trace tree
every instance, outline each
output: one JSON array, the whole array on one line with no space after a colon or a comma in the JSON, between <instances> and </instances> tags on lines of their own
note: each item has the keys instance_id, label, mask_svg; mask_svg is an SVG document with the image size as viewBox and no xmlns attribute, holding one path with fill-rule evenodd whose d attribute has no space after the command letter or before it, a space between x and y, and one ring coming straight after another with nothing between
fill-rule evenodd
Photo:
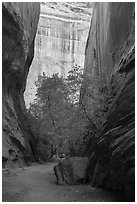
<instances>
[{"instance_id":1,"label":"tree","mask_svg":"<svg viewBox=\"0 0 137 204\"><path fill-rule=\"evenodd\" d=\"M83 70L79 66L75 66L75 68L69 72L69 74L66 79L63 78L54 73L51 77L47 77L44 72L43 75L39 77L36 83L37 89L36 98L34 102L29 109L33 116L36 117L38 126L38 136L42 142L43 141L50 146L50 155L57 154L56 149L58 152L58 154L63 153L68 153L72 156L84 155L89 142L94 139L100 134L100 130L105 120L105 114L103 109L104 103L104 98L106 94L105 84L99 85L99 81L89 75L83 75Z\"/></svg>"},{"instance_id":2,"label":"tree","mask_svg":"<svg viewBox=\"0 0 137 204\"><path fill-rule=\"evenodd\" d=\"M79 102L80 90L82 85L83 79L83 69L79 66L76 65L72 70L68 72L68 75L66 79L67 87L68 85L69 95L71 103L76 104Z\"/></svg>"},{"instance_id":3,"label":"tree","mask_svg":"<svg viewBox=\"0 0 137 204\"><path fill-rule=\"evenodd\" d=\"M82 143L86 124L85 120L80 112L79 105L79 95L82 82L83 78L82 69L76 65L75 69L70 71L68 76L65 80L57 74L53 74L51 77L47 77L44 72L43 75L38 77L36 84L37 88L36 98L34 102L30 106L29 110L35 119L36 117L38 128L37 135L42 141L45 137L44 141L48 141L49 145L51 148L51 155L54 154L56 149L58 150L58 153L69 153L72 146L75 151L74 151L77 155L79 151L82 152L80 146Z\"/></svg>"}]
</instances>

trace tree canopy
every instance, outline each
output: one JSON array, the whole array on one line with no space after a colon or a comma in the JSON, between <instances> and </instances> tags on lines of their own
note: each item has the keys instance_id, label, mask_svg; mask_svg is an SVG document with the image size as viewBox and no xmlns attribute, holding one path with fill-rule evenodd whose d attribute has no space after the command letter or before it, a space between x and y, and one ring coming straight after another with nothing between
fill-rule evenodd
<instances>
[{"instance_id":1,"label":"tree canopy","mask_svg":"<svg viewBox=\"0 0 137 204\"><path fill-rule=\"evenodd\" d=\"M98 86L98 82L91 81L90 76L86 76L86 80L84 77L82 68L78 66L75 66L74 69L69 72L67 77L65 79L57 74L53 74L50 78L44 73L38 77L36 84L37 90L36 94L36 98L30 106L28 111L32 119L32 115L36 125L32 125L35 133L37 135L39 148L42 148L42 152L50 157L56 154L68 154L72 156L81 156L87 152L87 148L89 140L97 134L99 133L100 126L102 125L104 119L104 115L102 115L102 109L103 105L99 106L102 95L95 92ZM44 145L45 143L45 151L44 151ZM44 152L48 151L46 154Z\"/></svg>"}]
</instances>

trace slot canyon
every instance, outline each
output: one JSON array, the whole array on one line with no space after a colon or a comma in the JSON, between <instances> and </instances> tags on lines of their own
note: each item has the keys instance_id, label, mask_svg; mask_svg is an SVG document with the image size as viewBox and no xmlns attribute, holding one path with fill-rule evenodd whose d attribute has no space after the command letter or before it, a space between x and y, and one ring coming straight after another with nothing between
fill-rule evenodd
<instances>
[{"instance_id":1,"label":"slot canyon","mask_svg":"<svg viewBox=\"0 0 137 204\"><path fill-rule=\"evenodd\" d=\"M135 2L129 2L29 2L2 2L2 9L2 192L2 201L7 202L76 202L118 202L135 201ZM63 183L59 182L61 178ZM57 187L56 178L58 183Z\"/></svg>"}]
</instances>

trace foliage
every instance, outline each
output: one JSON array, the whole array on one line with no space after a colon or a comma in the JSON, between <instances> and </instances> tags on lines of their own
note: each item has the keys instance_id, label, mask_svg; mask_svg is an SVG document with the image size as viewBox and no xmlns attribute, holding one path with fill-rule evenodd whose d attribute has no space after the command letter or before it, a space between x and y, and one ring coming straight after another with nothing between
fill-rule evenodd
<instances>
[{"instance_id":1,"label":"foliage","mask_svg":"<svg viewBox=\"0 0 137 204\"><path fill-rule=\"evenodd\" d=\"M47 142L47 144L50 148L48 155L51 156L54 154L61 154L63 153L72 155L73 151L73 156L82 154L84 152L83 143L83 138L85 130L86 122L85 117L83 120L83 114L79 115L81 111L79 107L79 95L82 82L83 79L82 70L80 67L76 66L74 69L70 71L68 77L65 79L61 77L54 73L51 77L47 77L44 72L43 75L38 77L36 84L37 88L36 98L34 102L30 106L28 111L33 116L30 118L35 118L35 125L38 127L37 132L37 136L39 141L38 144L38 148L41 148L42 145L39 145L43 140Z\"/></svg>"},{"instance_id":2,"label":"foliage","mask_svg":"<svg viewBox=\"0 0 137 204\"><path fill-rule=\"evenodd\" d=\"M68 75L65 79L57 74L53 74L50 78L44 74L38 77L36 84L37 89L36 98L29 108L29 112L34 122L34 127L38 140L38 148L43 149L44 154L50 156L57 154L59 155L63 153L68 154L72 156L79 156L86 155L89 150L87 152L87 148L92 147L91 143L101 134L101 130L102 126L105 121L104 99L107 95L107 90L104 82L99 81L97 78L93 77L89 74L83 74L83 70L79 66L75 66L73 70L70 71ZM47 146L47 154L44 149L46 149ZM45 146L42 144L45 143Z\"/></svg>"},{"instance_id":3,"label":"foliage","mask_svg":"<svg viewBox=\"0 0 137 204\"><path fill-rule=\"evenodd\" d=\"M69 71L69 73L67 74L69 74L66 79L67 86L69 91L69 95L71 102L75 103L75 104L79 102L80 91L83 81L83 69L79 66L75 66L73 70Z\"/></svg>"},{"instance_id":4,"label":"foliage","mask_svg":"<svg viewBox=\"0 0 137 204\"><path fill-rule=\"evenodd\" d=\"M87 148L87 153L90 155L93 150L97 149L97 141L100 136L102 133L103 126L106 121L107 115L106 101L108 100L109 94L109 90L108 90L106 82L103 77L99 76L95 73L90 71L85 71L84 75L81 89L80 94L80 98L79 102L81 110L87 121L86 124L84 139L84 142Z\"/></svg>"}]
</instances>

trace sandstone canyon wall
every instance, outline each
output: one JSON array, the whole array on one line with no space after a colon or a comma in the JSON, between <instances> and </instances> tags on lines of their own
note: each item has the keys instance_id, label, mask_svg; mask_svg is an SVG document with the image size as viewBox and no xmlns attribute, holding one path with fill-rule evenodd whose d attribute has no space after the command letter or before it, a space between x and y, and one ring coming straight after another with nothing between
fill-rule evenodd
<instances>
[{"instance_id":1,"label":"sandstone canyon wall","mask_svg":"<svg viewBox=\"0 0 137 204\"><path fill-rule=\"evenodd\" d=\"M35 48L35 52L34 59L31 66L27 81L27 84L25 94L25 98L26 106L28 107L30 102L34 101L36 90L35 82L38 78L38 75L44 72L50 77L53 73L58 73L64 77L66 77L68 72L76 65L84 67L85 51L85 47L88 35L90 24L92 12L92 3L79 3L81 2L74 3L68 2L70 3L64 2L66 3L58 2L51 2L49 3L41 3L41 7L40 18L38 26L38 29L36 37Z\"/></svg>"},{"instance_id":2,"label":"sandstone canyon wall","mask_svg":"<svg viewBox=\"0 0 137 204\"><path fill-rule=\"evenodd\" d=\"M87 43L86 48L86 55L85 59L84 72L94 78L94 77L103 78L107 85L107 89L110 97L106 103L110 104L107 109L107 119L103 129L103 134L98 138L97 143L91 155L91 165L89 171L91 181L93 186L101 186L120 190L123 189L129 194L134 191L134 162L135 150L134 143L135 139L134 130L135 93L134 89L135 79L134 80L135 72L134 22L134 16L135 12L134 3L94 3L93 16ZM2 61L3 70L2 74L3 90L3 145L3 165L12 166L21 165L25 158L33 158L36 153L35 145L33 145L34 139L28 126L27 121L23 94L25 90L27 76L34 54L34 42L39 16L39 4L35 3L18 3L3 3L3 14L2 29L3 33L2 46L2 52L3 56ZM73 33L75 26L84 32L86 27L82 27L84 20L88 25L86 14L82 14L81 25L77 16L72 17L67 11L65 12L68 16L64 18L57 9L56 18L52 14L48 15L48 11L58 6L55 2L55 6L49 4L50 9L41 14L40 23L38 30L36 42L36 58L33 65L34 67L33 84L38 75L48 67L47 72L52 73L53 68L65 76L64 66L68 69L75 64L82 65L84 58L84 54L77 54L83 47L86 41L85 34L79 34L77 29ZM84 37L80 44L78 39ZM49 44L52 44L52 50L49 49ZM56 57L53 61L52 55ZM88 9L84 10L89 13ZM78 9L73 7L75 11ZM70 26L72 28L69 33Z\"/></svg>"},{"instance_id":3,"label":"sandstone canyon wall","mask_svg":"<svg viewBox=\"0 0 137 204\"><path fill-rule=\"evenodd\" d=\"M97 77L106 81L109 98L106 100L107 108L107 119L103 129L103 134L97 140L96 148L93 150L91 160L91 166L89 172L91 181L93 186L103 186L111 189L124 190L127 196L134 196L135 174L135 160L134 162L135 154L135 112L135 23L135 3L95 3L93 10L93 15L86 49L85 66L85 74L89 74L91 78Z\"/></svg>"},{"instance_id":4,"label":"sandstone canyon wall","mask_svg":"<svg viewBox=\"0 0 137 204\"><path fill-rule=\"evenodd\" d=\"M3 141L2 150L2 158L3 166L8 166L12 167L21 165L25 162L25 158L34 157L33 138L29 129L27 123L25 112L25 105L23 95L25 89L27 76L34 54L34 42L39 16L39 3L28 3L10 2L6 2L2 4L2 112L3 132L2 143Z\"/></svg>"}]
</instances>

